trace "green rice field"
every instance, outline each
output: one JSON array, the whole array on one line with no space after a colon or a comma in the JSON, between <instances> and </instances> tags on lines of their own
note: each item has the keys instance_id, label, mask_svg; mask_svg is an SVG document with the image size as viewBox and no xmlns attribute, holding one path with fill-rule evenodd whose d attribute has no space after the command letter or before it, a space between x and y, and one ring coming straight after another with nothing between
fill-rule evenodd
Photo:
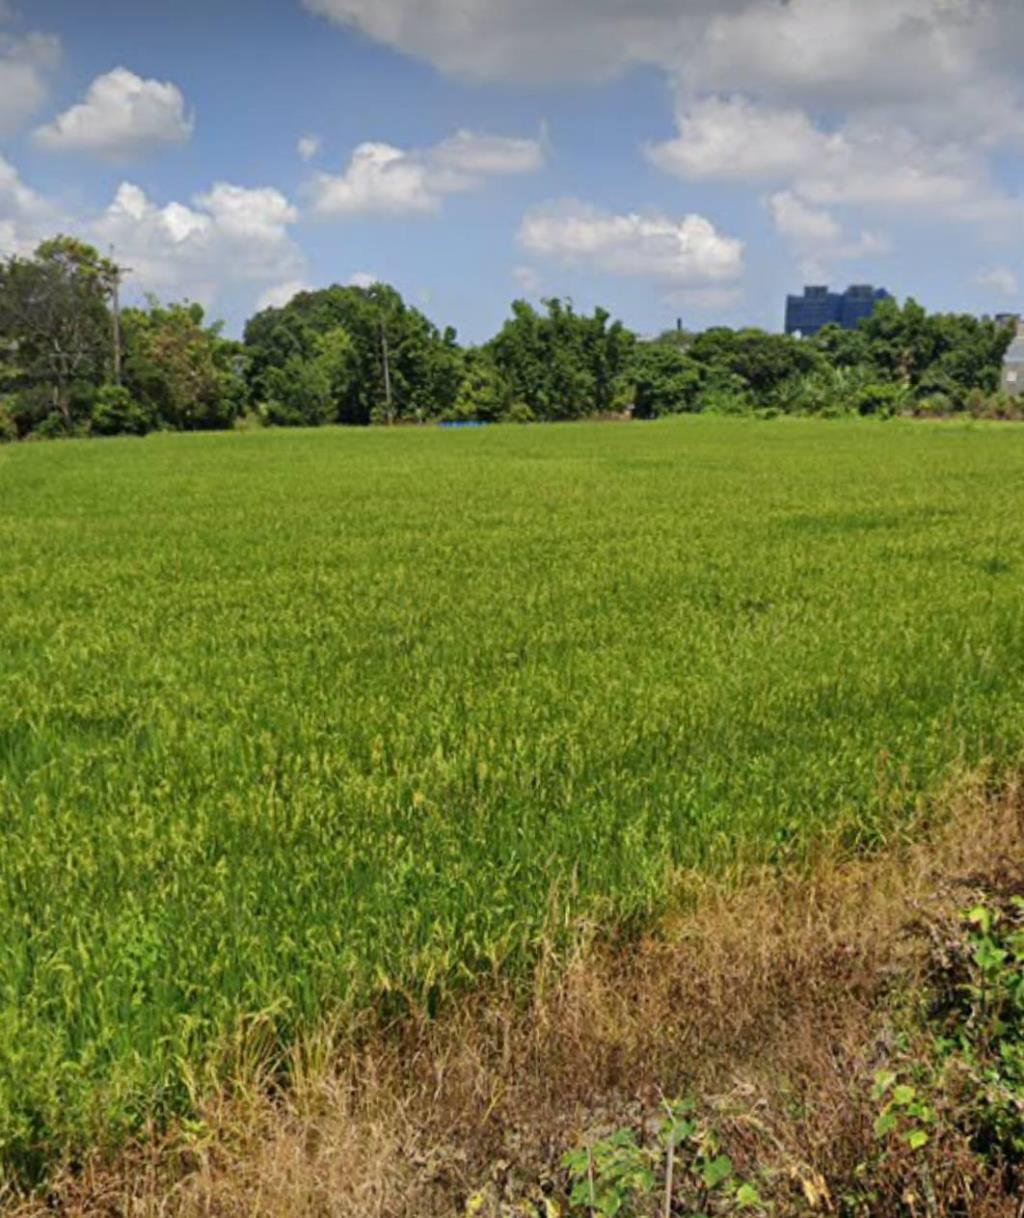
<instances>
[{"instance_id":1,"label":"green rice field","mask_svg":"<svg viewBox=\"0 0 1024 1218\"><path fill-rule=\"evenodd\" d=\"M634 932L668 909L684 869L735 876L754 863L798 861L816 841L876 844L952 782L984 765L1008 773L1024 750L1024 429L1010 426L692 418L647 424L256 433L17 445L0 452L0 1174L32 1179L61 1156L122 1139L150 1119L185 1112L255 1016L280 1048L330 1019L365 1010L426 1006L497 972L526 977L542 946L567 946L581 924Z\"/></svg>"}]
</instances>

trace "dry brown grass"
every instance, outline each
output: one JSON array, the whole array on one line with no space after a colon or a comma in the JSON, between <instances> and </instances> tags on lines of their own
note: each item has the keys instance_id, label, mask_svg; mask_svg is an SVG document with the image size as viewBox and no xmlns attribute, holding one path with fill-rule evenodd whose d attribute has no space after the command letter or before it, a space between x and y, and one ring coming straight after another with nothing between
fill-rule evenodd
<instances>
[{"instance_id":1,"label":"dry brown grass","mask_svg":"<svg viewBox=\"0 0 1024 1218\"><path fill-rule=\"evenodd\" d=\"M695 1094L726 1130L731 1153L741 1167L767 1169L775 1181L778 1212L833 1212L835 1183L847 1180L871 1143L871 1116L863 1082L885 1056L893 1005L912 992L929 957L925 939L909 932L915 921L947 914L966 900L967 876L1024 860L1021 792L1013 788L996 795L980 790L957 794L941 827L921 832L918 842L845 864L823 861L801 876L764 873L737 887L689 884L693 910L652 937L623 949L591 948L560 974L549 963L539 970L529 1003L492 987L432 1021L408 1020L356 1049L334 1050L327 1035L296 1053L287 1092L250 1082L206 1105L202 1128L139 1145L113 1163L94 1162L55 1184L50 1199L12 1207L18 1218L56 1212L74 1218L436 1218L463 1213L467 1196L484 1186L494 1213L501 1198L527 1199L555 1171L561 1152L587 1130L642 1121L662 1095ZM948 1201L928 1212L1007 1216L1017 1211L1000 1182L962 1181L954 1142L942 1151ZM895 1191L873 1213L919 1212Z\"/></svg>"}]
</instances>

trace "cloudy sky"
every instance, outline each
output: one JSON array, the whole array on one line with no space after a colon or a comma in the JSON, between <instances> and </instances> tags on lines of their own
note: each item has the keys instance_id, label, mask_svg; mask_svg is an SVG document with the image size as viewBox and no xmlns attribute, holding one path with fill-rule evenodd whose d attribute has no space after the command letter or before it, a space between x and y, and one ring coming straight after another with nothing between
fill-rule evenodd
<instances>
[{"instance_id":1,"label":"cloudy sky","mask_svg":"<svg viewBox=\"0 0 1024 1218\"><path fill-rule=\"evenodd\" d=\"M600 302L643 332L683 319L691 326L747 322L779 329L785 293L806 281L874 281L932 306L982 312L1018 308L1024 205L1024 8L1018 0L175 0L101 0L0 0L0 254L21 251L55 231L74 231L115 252L132 270L132 291L202 300L234 330L260 304L281 302L300 287L384 279L470 341L496 330L513 296L569 295L583 308Z\"/></svg>"}]
</instances>

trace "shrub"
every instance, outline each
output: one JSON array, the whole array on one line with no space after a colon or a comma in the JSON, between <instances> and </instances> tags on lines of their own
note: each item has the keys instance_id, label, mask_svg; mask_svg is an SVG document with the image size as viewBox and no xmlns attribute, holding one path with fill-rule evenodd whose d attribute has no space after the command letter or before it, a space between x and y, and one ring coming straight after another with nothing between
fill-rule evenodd
<instances>
[{"instance_id":1,"label":"shrub","mask_svg":"<svg viewBox=\"0 0 1024 1218\"><path fill-rule=\"evenodd\" d=\"M579 1146L565 1155L561 1164L569 1176L571 1213L601 1218L650 1213L654 1207L675 1213L760 1214L767 1212L755 1185L736 1176L731 1158L722 1152L718 1132L697 1117L692 1101L664 1104L664 1114L652 1145L640 1145L632 1129L622 1128L591 1144Z\"/></svg>"},{"instance_id":2,"label":"shrub","mask_svg":"<svg viewBox=\"0 0 1024 1218\"><path fill-rule=\"evenodd\" d=\"M265 421L265 425L276 427L300 427L309 425L309 420L301 411L292 405L273 397L260 408L260 413Z\"/></svg>"},{"instance_id":3,"label":"shrub","mask_svg":"<svg viewBox=\"0 0 1024 1218\"><path fill-rule=\"evenodd\" d=\"M66 438L72 434L59 414L52 413L44 415L41 420L33 426L30 434L33 439L51 439Z\"/></svg>"},{"instance_id":4,"label":"shrub","mask_svg":"<svg viewBox=\"0 0 1024 1218\"><path fill-rule=\"evenodd\" d=\"M97 392L92 409L91 420L91 429L94 434L105 436L124 434L141 436L152 430L153 420L141 405L134 400L126 387L115 385L104 385Z\"/></svg>"},{"instance_id":5,"label":"shrub","mask_svg":"<svg viewBox=\"0 0 1024 1218\"><path fill-rule=\"evenodd\" d=\"M891 417L901 412L907 401L907 391L903 386L891 383L880 383L876 382L864 386L854 393L851 405L862 416Z\"/></svg>"},{"instance_id":6,"label":"shrub","mask_svg":"<svg viewBox=\"0 0 1024 1218\"><path fill-rule=\"evenodd\" d=\"M988 397L984 391L976 386L969 391L964 400L964 409L974 417L983 417L987 406Z\"/></svg>"},{"instance_id":7,"label":"shrub","mask_svg":"<svg viewBox=\"0 0 1024 1218\"><path fill-rule=\"evenodd\" d=\"M704 375L702 367L678 347L662 344L646 344L637 349L632 371L634 417L651 418L693 410Z\"/></svg>"},{"instance_id":8,"label":"shrub","mask_svg":"<svg viewBox=\"0 0 1024 1218\"><path fill-rule=\"evenodd\" d=\"M261 430L268 425L265 413L258 409L252 409L238 415L234 420L233 429L239 432L249 432Z\"/></svg>"},{"instance_id":9,"label":"shrub","mask_svg":"<svg viewBox=\"0 0 1024 1218\"><path fill-rule=\"evenodd\" d=\"M0 402L0 443L8 443L17 440L19 433L13 416L9 408L4 402Z\"/></svg>"},{"instance_id":10,"label":"shrub","mask_svg":"<svg viewBox=\"0 0 1024 1218\"><path fill-rule=\"evenodd\" d=\"M916 415L923 418L946 418L954 411L954 404L947 395L939 393L934 393L920 400L917 404L915 410Z\"/></svg>"},{"instance_id":11,"label":"shrub","mask_svg":"<svg viewBox=\"0 0 1024 1218\"><path fill-rule=\"evenodd\" d=\"M509 409L505 417L508 422L523 424L534 422L536 417L529 405L522 401L515 401Z\"/></svg>"}]
</instances>

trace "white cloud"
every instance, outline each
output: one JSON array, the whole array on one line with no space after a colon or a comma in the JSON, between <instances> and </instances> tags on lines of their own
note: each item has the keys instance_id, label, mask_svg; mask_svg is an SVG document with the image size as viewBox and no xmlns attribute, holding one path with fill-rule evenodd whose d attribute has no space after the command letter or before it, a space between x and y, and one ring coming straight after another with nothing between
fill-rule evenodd
<instances>
[{"instance_id":1,"label":"white cloud","mask_svg":"<svg viewBox=\"0 0 1024 1218\"><path fill-rule=\"evenodd\" d=\"M428 186L426 169L401 149L387 144L369 142L357 146L343 175L317 174L311 186L313 209L320 216L343 216L371 212L394 214L427 213L437 210L440 200Z\"/></svg>"},{"instance_id":2,"label":"white cloud","mask_svg":"<svg viewBox=\"0 0 1024 1218\"><path fill-rule=\"evenodd\" d=\"M306 8L456 75L485 79L600 79L642 63L664 69L677 91L678 135L646 149L651 162L683 178L734 182L761 181L799 197L810 209L845 207L984 226L1003 238L1013 235L1024 213L1024 205L999 184L991 157L998 149L1024 149L1024 7L1016 0L302 0ZM429 192L411 189L421 208L430 206ZM872 229L876 220L867 216L854 224Z\"/></svg>"},{"instance_id":3,"label":"white cloud","mask_svg":"<svg viewBox=\"0 0 1024 1218\"><path fill-rule=\"evenodd\" d=\"M842 228L831 212L812 208L792 192L784 191L773 195L769 202L776 229L782 234L800 243L829 246L834 244L841 238Z\"/></svg>"},{"instance_id":4,"label":"white cloud","mask_svg":"<svg viewBox=\"0 0 1024 1218\"><path fill-rule=\"evenodd\" d=\"M293 279L268 287L257 297L256 308L258 312L268 308L282 308L292 301L299 294L316 290L307 280ZM366 289L373 286L379 282L379 277L369 272L356 272L350 276L346 282L348 286Z\"/></svg>"},{"instance_id":5,"label":"white cloud","mask_svg":"<svg viewBox=\"0 0 1024 1218\"><path fill-rule=\"evenodd\" d=\"M303 280L291 280L266 288L257 298L255 311L259 312L270 308L283 308L301 293L312 291L312 286Z\"/></svg>"},{"instance_id":6,"label":"white cloud","mask_svg":"<svg viewBox=\"0 0 1024 1218\"><path fill-rule=\"evenodd\" d=\"M445 72L482 79L601 79L638 64L653 64L680 75L695 90L726 92L741 91L806 103L811 99L840 104L947 97L949 88L973 76L981 59L1007 73L1015 72L1024 35L1024 20L1014 0L759 0L301 0L307 10L362 31L378 41L431 62Z\"/></svg>"},{"instance_id":7,"label":"white cloud","mask_svg":"<svg viewBox=\"0 0 1024 1218\"><path fill-rule=\"evenodd\" d=\"M345 171L341 175L316 174L309 188L314 213L324 217L339 217L366 214L430 214L438 211L445 196L479 189L488 177L532 172L543 166L544 156L540 141L483 134L464 130L426 150L407 151L386 143L365 142L356 148Z\"/></svg>"},{"instance_id":8,"label":"white cloud","mask_svg":"<svg viewBox=\"0 0 1024 1218\"><path fill-rule=\"evenodd\" d=\"M807 114L794 109L780 110L739 97L710 97L679 113L677 138L648 148L648 155L660 168L687 179L770 181L784 179L794 182L805 197L816 203L919 204L926 200L933 208L963 203L988 186L984 167L974 150L958 144L926 142L907 127L875 120L854 120L831 132L815 125Z\"/></svg>"},{"instance_id":9,"label":"white cloud","mask_svg":"<svg viewBox=\"0 0 1024 1218\"><path fill-rule=\"evenodd\" d=\"M0 136L11 135L22 127L43 105L49 95L49 78L58 66L62 56L61 43L55 36L36 32L19 38L0 33ZM5 19L5 13L0 11L0 20Z\"/></svg>"},{"instance_id":10,"label":"white cloud","mask_svg":"<svg viewBox=\"0 0 1024 1218\"><path fill-rule=\"evenodd\" d=\"M518 239L529 253L553 258L568 264L582 265L619 275L641 276L694 286L736 280L743 272L743 242L719 234L710 220L691 214L678 221L658 213L615 215L575 200L529 211L522 223Z\"/></svg>"},{"instance_id":11,"label":"white cloud","mask_svg":"<svg viewBox=\"0 0 1024 1218\"><path fill-rule=\"evenodd\" d=\"M159 207L136 185L123 182L110 206L90 226L89 235L104 246L114 246L118 260L133 268L132 283L144 290L188 295L205 303L212 302L222 287L237 283L299 283L305 262L287 229L297 218L296 209L274 188L248 189L220 182L190 205L174 202Z\"/></svg>"},{"instance_id":12,"label":"white cloud","mask_svg":"<svg viewBox=\"0 0 1024 1218\"><path fill-rule=\"evenodd\" d=\"M322 142L319 136L309 134L300 138L297 143L297 151L299 156L303 161L308 162L315 158L321 150Z\"/></svg>"},{"instance_id":13,"label":"white cloud","mask_svg":"<svg viewBox=\"0 0 1024 1218\"><path fill-rule=\"evenodd\" d=\"M1019 283L1017 275L1011 270L1004 266L997 266L982 270L975 278L975 283L998 294L1009 297L1017 296L1019 292Z\"/></svg>"},{"instance_id":14,"label":"white cloud","mask_svg":"<svg viewBox=\"0 0 1024 1218\"><path fill-rule=\"evenodd\" d=\"M184 96L174 83L143 79L122 66L92 81L84 99L35 132L35 138L43 147L56 151L80 151L115 160L128 159L159 148L185 142L191 137L194 119L186 114Z\"/></svg>"},{"instance_id":15,"label":"white cloud","mask_svg":"<svg viewBox=\"0 0 1024 1218\"><path fill-rule=\"evenodd\" d=\"M932 220L954 220L989 226L994 233L1024 219L1024 204L998 186L977 143L929 139L903 122L877 114L854 116L830 131L796 108L780 109L739 96L725 98L711 97L689 104L678 113L678 137L646 149L655 165L686 180L770 182L787 187L780 193L776 219L780 231L798 224L806 231L816 218L819 229L836 222L820 208L840 206L866 209L875 214L914 213ZM857 256L835 249L832 256Z\"/></svg>"},{"instance_id":16,"label":"white cloud","mask_svg":"<svg viewBox=\"0 0 1024 1218\"><path fill-rule=\"evenodd\" d=\"M531 138L511 138L478 133L463 129L439 144L427 154L427 160L439 169L444 169L473 178L489 176L524 174L538 171L544 164L544 153L540 142Z\"/></svg>"},{"instance_id":17,"label":"white cloud","mask_svg":"<svg viewBox=\"0 0 1024 1218\"><path fill-rule=\"evenodd\" d=\"M823 137L820 155L803 166L796 180L801 193L812 202L921 207L926 206L933 214L968 202L990 191L983 166L972 151L956 145L926 143L906 128L868 123L851 125L830 137Z\"/></svg>"},{"instance_id":18,"label":"white cloud","mask_svg":"<svg viewBox=\"0 0 1024 1218\"><path fill-rule=\"evenodd\" d=\"M598 79L613 75L633 63L665 62L682 43L689 25L689 10L708 10L716 0L301 0L308 10L347 26L356 27L374 39L427 60L447 72L475 79Z\"/></svg>"},{"instance_id":19,"label":"white cloud","mask_svg":"<svg viewBox=\"0 0 1024 1218\"><path fill-rule=\"evenodd\" d=\"M209 212L218 230L229 238L264 246L280 245L288 240L287 227L298 219L297 209L277 190L269 187L252 189L219 182L207 193L196 197L196 203Z\"/></svg>"},{"instance_id":20,"label":"white cloud","mask_svg":"<svg viewBox=\"0 0 1024 1218\"><path fill-rule=\"evenodd\" d=\"M758 106L742 96L723 98L711 96L678 115L678 134L675 139L647 147L647 156L659 168L685 178L732 180L770 179L786 177L803 168L821 154L825 140L808 116L799 110L779 110Z\"/></svg>"},{"instance_id":21,"label":"white cloud","mask_svg":"<svg viewBox=\"0 0 1024 1218\"><path fill-rule=\"evenodd\" d=\"M42 240L54 234L61 224L61 217L54 206L26 185L13 165L0 154L0 257L27 254Z\"/></svg>"},{"instance_id":22,"label":"white cloud","mask_svg":"<svg viewBox=\"0 0 1024 1218\"><path fill-rule=\"evenodd\" d=\"M977 26L998 6L987 0L787 0L752 0L742 5L727 5L709 24L691 65L699 88L718 90L740 88L759 97L798 103L841 106L903 102L929 97L941 97L970 75Z\"/></svg>"},{"instance_id":23,"label":"white cloud","mask_svg":"<svg viewBox=\"0 0 1024 1218\"><path fill-rule=\"evenodd\" d=\"M786 239L800 258L802 273L806 279L827 278L829 266L840 261L851 261L886 252L889 248L886 239L876 232L864 231L854 240L848 239L840 222L832 212L811 206L791 191L781 191L770 197L768 204L776 231Z\"/></svg>"}]
</instances>

